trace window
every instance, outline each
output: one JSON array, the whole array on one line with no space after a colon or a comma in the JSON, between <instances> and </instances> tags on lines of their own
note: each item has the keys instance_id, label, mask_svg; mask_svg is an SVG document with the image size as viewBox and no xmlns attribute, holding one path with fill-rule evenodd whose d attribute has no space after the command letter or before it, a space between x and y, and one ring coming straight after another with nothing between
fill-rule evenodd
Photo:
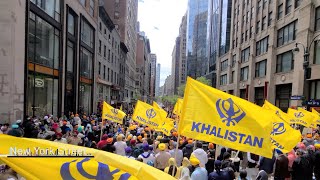
<instances>
[{"instance_id":1,"label":"window","mask_svg":"<svg viewBox=\"0 0 320 180\"><path fill-rule=\"evenodd\" d=\"M75 70L73 69L74 67L74 44L70 41L68 41L67 44L67 72L71 72L71 73Z\"/></svg>"},{"instance_id":2,"label":"window","mask_svg":"<svg viewBox=\"0 0 320 180\"><path fill-rule=\"evenodd\" d=\"M277 18L278 20L282 18L283 14L283 4L279 4L281 5L278 5L278 13Z\"/></svg>"},{"instance_id":3,"label":"window","mask_svg":"<svg viewBox=\"0 0 320 180\"><path fill-rule=\"evenodd\" d=\"M292 84L285 84L281 85L277 85L276 88L276 101L275 105L281 109L282 111L286 112L289 107L291 94L292 94Z\"/></svg>"},{"instance_id":4,"label":"window","mask_svg":"<svg viewBox=\"0 0 320 180\"><path fill-rule=\"evenodd\" d=\"M107 34L106 27L104 30L104 35L106 35Z\"/></svg>"},{"instance_id":5,"label":"window","mask_svg":"<svg viewBox=\"0 0 320 180\"><path fill-rule=\"evenodd\" d=\"M320 45L319 47L320 43L319 45L320 42L316 43L318 45L315 45L315 52L314 50L315 53L314 59L315 57L314 61L314 64L320 64Z\"/></svg>"},{"instance_id":6,"label":"window","mask_svg":"<svg viewBox=\"0 0 320 180\"><path fill-rule=\"evenodd\" d=\"M320 81L318 80L316 81L312 81L310 84L310 99L320 99Z\"/></svg>"},{"instance_id":7,"label":"window","mask_svg":"<svg viewBox=\"0 0 320 180\"><path fill-rule=\"evenodd\" d=\"M259 33L260 29L260 21L258 21L256 27L256 33Z\"/></svg>"},{"instance_id":8,"label":"window","mask_svg":"<svg viewBox=\"0 0 320 180\"><path fill-rule=\"evenodd\" d=\"M262 25L261 30L264 30L266 27L267 21L266 23L267 20L265 15L262 20Z\"/></svg>"},{"instance_id":9,"label":"window","mask_svg":"<svg viewBox=\"0 0 320 180\"><path fill-rule=\"evenodd\" d=\"M250 47L247 48L243 50L242 49L241 56L241 63L247 62L249 60L250 52Z\"/></svg>"},{"instance_id":10,"label":"window","mask_svg":"<svg viewBox=\"0 0 320 180\"><path fill-rule=\"evenodd\" d=\"M106 50L106 45L104 45L104 58L106 58L107 48Z\"/></svg>"},{"instance_id":11,"label":"window","mask_svg":"<svg viewBox=\"0 0 320 180\"><path fill-rule=\"evenodd\" d=\"M272 21L272 12L273 11L269 12L268 19L268 26L270 26Z\"/></svg>"},{"instance_id":12,"label":"window","mask_svg":"<svg viewBox=\"0 0 320 180\"><path fill-rule=\"evenodd\" d=\"M248 30L246 30L245 33L245 41L247 41L248 37Z\"/></svg>"},{"instance_id":13,"label":"window","mask_svg":"<svg viewBox=\"0 0 320 180\"><path fill-rule=\"evenodd\" d=\"M93 57L92 53L91 53L87 50L85 48L81 48L80 55L80 76L90 79L92 79L92 69Z\"/></svg>"},{"instance_id":14,"label":"window","mask_svg":"<svg viewBox=\"0 0 320 180\"><path fill-rule=\"evenodd\" d=\"M241 43L245 42L244 41L244 33L242 33L241 36Z\"/></svg>"},{"instance_id":15,"label":"window","mask_svg":"<svg viewBox=\"0 0 320 180\"><path fill-rule=\"evenodd\" d=\"M249 18L250 14L248 10L247 12L246 19L247 24L249 22Z\"/></svg>"},{"instance_id":16,"label":"window","mask_svg":"<svg viewBox=\"0 0 320 180\"><path fill-rule=\"evenodd\" d=\"M278 30L277 41L277 43L278 47L286 44L294 40L295 40L296 36L297 26L296 28L297 21L295 21L291 23Z\"/></svg>"},{"instance_id":17,"label":"window","mask_svg":"<svg viewBox=\"0 0 320 180\"><path fill-rule=\"evenodd\" d=\"M241 68L240 75L240 81L244 81L248 80L249 68L249 66L248 66Z\"/></svg>"},{"instance_id":18,"label":"window","mask_svg":"<svg viewBox=\"0 0 320 180\"><path fill-rule=\"evenodd\" d=\"M234 77L235 71L232 71L230 79L230 84L234 83Z\"/></svg>"},{"instance_id":19,"label":"window","mask_svg":"<svg viewBox=\"0 0 320 180\"><path fill-rule=\"evenodd\" d=\"M262 5L262 1L260 0L258 2L257 14L258 14L260 10Z\"/></svg>"},{"instance_id":20,"label":"window","mask_svg":"<svg viewBox=\"0 0 320 180\"><path fill-rule=\"evenodd\" d=\"M68 14L68 32L72 35L76 35L74 34L75 28L75 19L73 15L69 13Z\"/></svg>"},{"instance_id":21,"label":"window","mask_svg":"<svg viewBox=\"0 0 320 180\"><path fill-rule=\"evenodd\" d=\"M234 67L236 62L236 55L233 55L231 65L231 67Z\"/></svg>"},{"instance_id":22,"label":"window","mask_svg":"<svg viewBox=\"0 0 320 180\"><path fill-rule=\"evenodd\" d=\"M264 104L264 87L255 87L255 97L254 95L255 99L255 104L261 106Z\"/></svg>"},{"instance_id":23,"label":"window","mask_svg":"<svg viewBox=\"0 0 320 180\"><path fill-rule=\"evenodd\" d=\"M225 71L228 67L228 59L221 62L221 71Z\"/></svg>"},{"instance_id":24,"label":"window","mask_svg":"<svg viewBox=\"0 0 320 180\"><path fill-rule=\"evenodd\" d=\"M111 59L111 63L113 63L114 59L114 54L112 53Z\"/></svg>"},{"instance_id":25,"label":"window","mask_svg":"<svg viewBox=\"0 0 320 180\"><path fill-rule=\"evenodd\" d=\"M102 30L102 24L103 23L99 22L99 27L100 33Z\"/></svg>"},{"instance_id":26,"label":"window","mask_svg":"<svg viewBox=\"0 0 320 180\"><path fill-rule=\"evenodd\" d=\"M320 30L320 6L316 8L315 24L315 30L318 31Z\"/></svg>"},{"instance_id":27,"label":"window","mask_svg":"<svg viewBox=\"0 0 320 180\"><path fill-rule=\"evenodd\" d=\"M101 48L102 44L101 40L99 40L99 45L98 50L100 55L101 53L101 52L102 46Z\"/></svg>"},{"instance_id":28,"label":"window","mask_svg":"<svg viewBox=\"0 0 320 180\"><path fill-rule=\"evenodd\" d=\"M81 82L80 84L79 101L79 109L80 109L88 114L92 113L91 112L92 94L92 85L84 83Z\"/></svg>"},{"instance_id":29,"label":"window","mask_svg":"<svg viewBox=\"0 0 320 180\"><path fill-rule=\"evenodd\" d=\"M247 93L246 89L240 89L240 98L245 99L247 99Z\"/></svg>"},{"instance_id":30,"label":"window","mask_svg":"<svg viewBox=\"0 0 320 180\"><path fill-rule=\"evenodd\" d=\"M227 83L227 74L220 76L220 85L226 85Z\"/></svg>"},{"instance_id":31,"label":"window","mask_svg":"<svg viewBox=\"0 0 320 180\"><path fill-rule=\"evenodd\" d=\"M100 76L101 72L101 62L99 62L98 65L98 73Z\"/></svg>"},{"instance_id":32,"label":"window","mask_svg":"<svg viewBox=\"0 0 320 180\"><path fill-rule=\"evenodd\" d=\"M85 5L86 0L80 0L80 2L84 7Z\"/></svg>"},{"instance_id":33,"label":"window","mask_svg":"<svg viewBox=\"0 0 320 180\"><path fill-rule=\"evenodd\" d=\"M251 25L249 34L250 40L252 37L253 32L254 33L253 29L253 25L252 27Z\"/></svg>"},{"instance_id":34,"label":"window","mask_svg":"<svg viewBox=\"0 0 320 180\"><path fill-rule=\"evenodd\" d=\"M106 79L106 66L104 64L103 73L103 79Z\"/></svg>"},{"instance_id":35,"label":"window","mask_svg":"<svg viewBox=\"0 0 320 180\"><path fill-rule=\"evenodd\" d=\"M81 40L87 45L91 48L93 48L94 38L94 34L93 29L83 18L81 21Z\"/></svg>"},{"instance_id":36,"label":"window","mask_svg":"<svg viewBox=\"0 0 320 180\"><path fill-rule=\"evenodd\" d=\"M292 51L287 51L289 52L286 52L277 56L277 63L276 70L277 74L279 72L288 72L294 69L294 61Z\"/></svg>"},{"instance_id":37,"label":"window","mask_svg":"<svg viewBox=\"0 0 320 180\"><path fill-rule=\"evenodd\" d=\"M292 8L292 0L286 0L286 6L285 13L286 15L290 13Z\"/></svg>"},{"instance_id":38,"label":"window","mask_svg":"<svg viewBox=\"0 0 320 180\"><path fill-rule=\"evenodd\" d=\"M110 68L108 68L107 71L107 79L109 82L110 78L110 74L109 76L110 72Z\"/></svg>"},{"instance_id":39,"label":"window","mask_svg":"<svg viewBox=\"0 0 320 180\"><path fill-rule=\"evenodd\" d=\"M60 32L51 25L45 21L41 18L35 15L34 13L30 12L29 25L29 50L28 48L29 57L30 61L48 67L56 69L59 69L59 49L60 45L59 42L60 36Z\"/></svg>"},{"instance_id":40,"label":"window","mask_svg":"<svg viewBox=\"0 0 320 180\"><path fill-rule=\"evenodd\" d=\"M57 21L60 22L60 0L33 0L32 2L40 8L46 13Z\"/></svg>"},{"instance_id":41,"label":"window","mask_svg":"<svg viewBox=\"0 0 320 180\"><path fill-rule=\"evenodd\" d=\"M298 8L301 4L301 0L295 0L295 8Z\"/></svg>"},{"instance_id":42,"label":"window","mask_svg":"<svg viewBox=\"0 0 320 180\"><path fill-rule=\"evenodd\" d=\"M110 49L108 49L108 60L110 63L110 55L111 57Z\"/></svg>"},{"instance_id":43,"label":"window","mask_svg":"<svg viewBox=\"0 0 320 180\"><path fill-rule=\"evenodd\" d=\"M115 11L114 14L114 19L119 19L119 12Z\"/></svg>"},{"instance_id":44,"label":"window","mask_svg":"<svg viewBox=\"0 0 320 180\"><path fill-rule=\"evenodd\" d=\"M254 14L253 16L254 12L254 7L252 7L251 10L251 14L250 19L254 19L253 18Z\"/></svg>"},{"instance_id":45,"label":"window","mask_svg":"<svg viewBox=\"0 0 320 180\"><path fill-rule=\"evenodd\" d=\"M95 4L94 0L90 0L90 7L89 12L91 16L94 16L94 12Z\"/></svg>"},{"instance_id":46,"label":"window","mask_svg":"<svg viewBox=\"0 0 320 180\"><path fill-rule=\"evenodd\" d=\"M266 75L266 70L267 60L262 60L264 61L257 62L255 68L256 66L255 73L255 77L265 77Z\"/></svg>"},{"instance_id":47,"label":"window","mask_svg":"<svg viewBox=\"0 0 320 180\"><path fill-rule=\"evenodd\" d=\"M113 84L113 70L111 70L111 81Z\"/></svg>"},{"instance_id":48,"label":"window","mask_svg":"<svg viewBox=\"0 0 320 180\"><path fill-rule=\"evenodd\" d=\"M267 0L263 0L263 9L266 8Z\"/></svg>"},{"instance_id":49,"label":"window","mask_svg":"<svg viewBox=\"0 0 320 180\"><path fill-rule=\"evenodd\" d=\"M268 50L268 36L266 37L265 38L261 40L256 43L256 56L258 56L262 54L267 52Z\"/></svg>"}]
</instances>

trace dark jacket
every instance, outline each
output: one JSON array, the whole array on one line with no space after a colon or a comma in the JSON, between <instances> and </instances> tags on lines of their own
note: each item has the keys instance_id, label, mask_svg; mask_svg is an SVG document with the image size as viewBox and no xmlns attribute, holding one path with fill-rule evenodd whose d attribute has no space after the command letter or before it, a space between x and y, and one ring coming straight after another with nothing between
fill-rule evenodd
<instances>
[{"instance_id":1,"label":"dark jacket","mask_svg":"<svg viewBox=\"0 0 320 180\"><path fill-rule=\"evenodd\" d=\"M317 150L314 154L314 173L317 180L320 180L320 150Z\"/></svg>"},{"instance_id":2,"label":"dark jacket","mask_svg":"<svg viewBox=\"0 0 320 180\"><path fill-rule=\"evenodd\" d=\"M274 177L279 179L283 179L291 177L290 176L288 169L289 160L288 159L285 155L281 154L283 155L279 155L277 159L276 158L275 167Z\"/></svg>"},{"instance_id":3,"label":"dark jacket","mask_svg":"<svg viewBox=\"0 0 320 180\"><path fill-rule=\"evenodd\" d=\"M217 157L217 161L218 160L222 161L223 160L223 156L226 151L226 148L221 148L221 152L219 156Z\"/></svg>"},{"instance_id":4,"label":"dark jacket","mask_svg":"<svg viewBox=\"0 0 320 180\"><path fill-rule=\"evenodd\" d=\"M307 158L307 157L303 155L303 156L296 158L294 162L293 161L292 171L293 169L292 176L292 180L312 180L312 174L313 170L311 164Z\"/></svg>"},{"instance_id":5,"label":"dark jacket","mask_svg":"<svg viewBox=\"0 0 320 180\"><path fill-rule=\"evenodd\" d=\"M222 171L216 171L209 174L208 179L209 180L233 180L233 178L228 171L220 170Z\"/></svg>"},{"instance_id":6,"label":"dark jacket","mask_svg":"<svg viewBox=\"0 0 320 180\"><path fill-rule=\"evenodd\" d=\"M259 166L259 170L264 170L267 174L271 174L273 173L273 169L275 161L275 157L273 155L272 159L267 158L263 157L261 158Z\"/></svg>"},{"instance_id":7,"label":"dark jacket","mask_svg":"<svg viewBox=\"0 0 320 180\"><path fill-rule=\"evenodd\" d=\"M188 144L183 148L182 153L183 151L183 157L187 157L189 159L193 151L193 145L189 144Z\"/></svg>"},{"instance_id":8,"label":"dark jacket","mask_svg":"<svg viewBox=\"0 0 320 180\"><path fill-rule=\"evenodd\" d=\"M223 160L221 166L222 169L224 169L228 167L231 167L235 173L236 171L236 169L233 162L229 159L225 159L227 160Z\"/></svg>"}]
</instances>

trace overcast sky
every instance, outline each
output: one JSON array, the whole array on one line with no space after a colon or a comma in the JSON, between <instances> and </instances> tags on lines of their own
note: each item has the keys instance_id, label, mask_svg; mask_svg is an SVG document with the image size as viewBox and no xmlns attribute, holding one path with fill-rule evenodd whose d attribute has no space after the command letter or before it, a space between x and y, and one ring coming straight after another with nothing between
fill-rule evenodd
<instances>
[{"instance_id":1,"label":"overcast sky","mask_svg":"<svg viewBox=\"0 0 320 180\"><path fill-rule=\"evenodd\" d=\"M172 58L171 56L175 42L176 37L179 35L179 27L183 16L186 12L187 8L187 0L139 0L138 19L140 23L140 30L145 32L150 41L151 51L157 55L157 63L161 63L160 86L163 85L166 77L171 74L171 64Z\"/></svg>"}]
</instances>

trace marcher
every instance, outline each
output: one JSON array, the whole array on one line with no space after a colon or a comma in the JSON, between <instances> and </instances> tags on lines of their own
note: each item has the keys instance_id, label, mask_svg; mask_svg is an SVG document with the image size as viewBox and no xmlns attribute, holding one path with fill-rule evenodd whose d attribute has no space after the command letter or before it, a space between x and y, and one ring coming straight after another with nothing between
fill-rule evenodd
<instances>
[{"instance_id":1,"label":"marcher","mask_svg":"<svg viewBox=\"0 0 320 180\"><path fill-rule=\"evenodd\" d=\"M200 160L200 165L201 167L205 167L206 163L208 162L208 158L207 154L203 149L202 143L201 142L197 142L196 147L197 149L193 151L193 154L192 152L191 156L193 155L198 159Z\"/></svg>"},{"instance_id":2,"label":"marcher","mask_svg":"<svg viewBox=\"0 0 320 180\"><path fill-rule=\"evenodd\" d=\"M125 149L127 146L127 144L123 141L123 137L121 134L117 136L117 142L114 143L114 145L116 149L116 154L123 156L125 156Z\"/></svg>"},{"instance_id":3,"label":"marcher","mask_svg":"<svg viewBox=\"0 0 320 180\"><path fill-rule=\"evenodd\" d=\"M190 162L193 167L194 170L191 175L191 180L206 180L208 179L207 170L205 168L201 167L200 168L200 163L201 163L199 159L198 160L196 156L191 156L190 158Z\"/></svg>"},{"instance_id":4,"label":"marcher","mask_svg":"<svg viewBox=\"0 0 320 180\"><path fill-rule=\"evenodd\" d=\"M155 159L155 166L154 164L155 168L156 168L160 170L164 171L165 167L169 166L168 165L168 161L171 157L170 153L166 152L165 153L166 147L167 146L163 143L161 143L158 145L159 153L156 154Z\"/></svg>"}]
</instances>

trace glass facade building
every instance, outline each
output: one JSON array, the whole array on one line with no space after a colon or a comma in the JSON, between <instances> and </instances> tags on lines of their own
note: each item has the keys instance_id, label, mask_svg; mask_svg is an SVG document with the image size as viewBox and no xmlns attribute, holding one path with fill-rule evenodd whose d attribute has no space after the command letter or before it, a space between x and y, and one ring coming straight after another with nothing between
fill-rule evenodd
<instances>
[{"instance_id":1,"label":"glass facade building","mask_svg":"<svg viewBox=\"0 0 320 180\"><path fill-rule=\"evenodd\" d=\"M219 54L220 56L225 54L229 51L230 47L230 40L231 24L232 4L232 0L221 0L221 4L220 29L220 39L219 44L220 50Z\"/></svg>"},{"instance_id":2,"label":"glass facade building","mask_svg":"<svg viewBox=\"0 0 320 180\"><path fill-rule=\"evenodd\" d=\"M208 41L207 42L208 35L207 37L208 27L208 20L209 0L189 0L188 3L187 26L187 75L191 77L195 78L206 75L208 71L207 45Z\"/></svg>"}]
</instances>

